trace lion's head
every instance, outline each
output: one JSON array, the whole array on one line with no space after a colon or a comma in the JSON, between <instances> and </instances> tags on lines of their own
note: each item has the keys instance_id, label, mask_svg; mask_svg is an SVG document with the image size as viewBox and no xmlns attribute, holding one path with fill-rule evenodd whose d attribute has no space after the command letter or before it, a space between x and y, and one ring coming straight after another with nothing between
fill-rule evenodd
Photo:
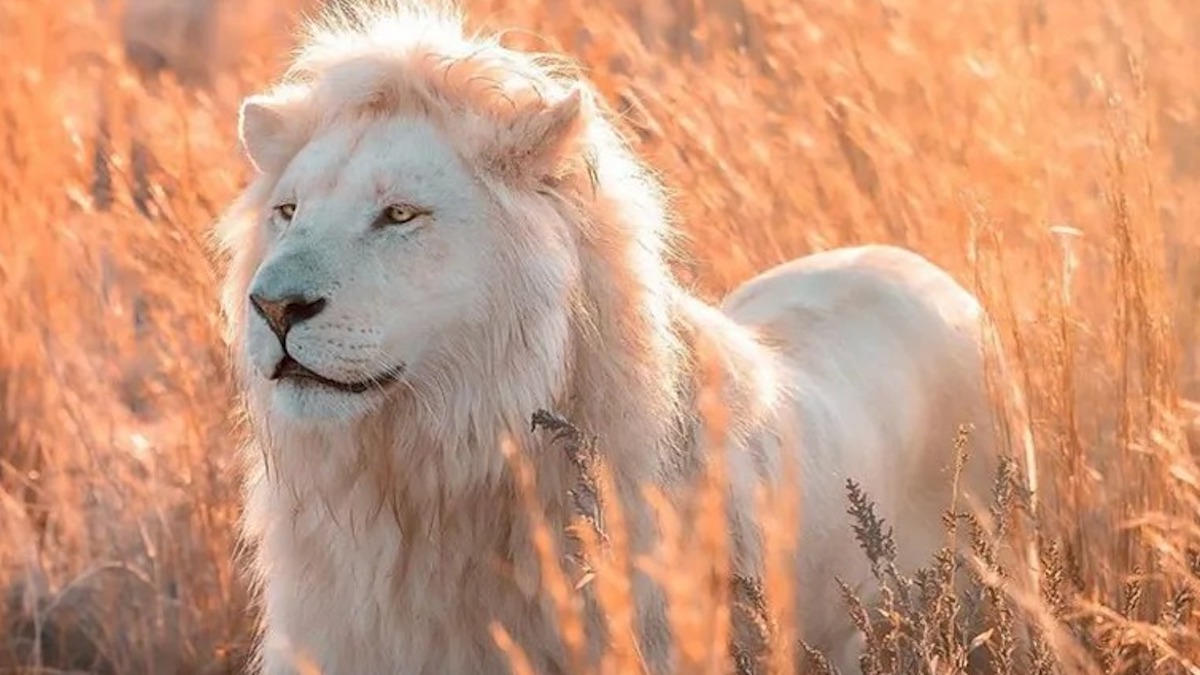
<instances>
[{"instance_id":1,"label":"lion's head","mask_svg":"<svg viewBox=\"0 0 1200 675\"><path fill-rule=\"evenodd\" d=\"M567 377L571 310L582 288L581 240L593 237L581 201L597 172L589 152L611 128L600 122L593 93L553 62L462 36L448 16L407 14L405 21L342 17L314 32L281 85L249 98L241 106L240 139L258 174L222 233L235 258L226 289L226 307L243 376L266 410L296 420L358 419L393 397L425 388L425 397L462 408L464 401L448 401L448 389L468 390L499 381L531 410L554 400Z\"/></svg>"}]
</instances>

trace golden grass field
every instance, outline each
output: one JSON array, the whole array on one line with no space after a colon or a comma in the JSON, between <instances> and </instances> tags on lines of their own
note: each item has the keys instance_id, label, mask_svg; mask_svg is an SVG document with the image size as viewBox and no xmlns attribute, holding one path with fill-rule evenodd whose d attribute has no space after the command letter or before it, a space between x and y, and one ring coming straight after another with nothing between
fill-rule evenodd
<instances>
[{"instance_id":1,"label":"golden grass field","mask_svg":"<svg viewBox=\"0 0 1200 675\"><path fill-rule=\"evenodd\" d=\"M477 0L465 3L475 25L512 28L511 43L561 50L579 59L673 190L687 261L678 270L710 300L765 266L805 252L869 241L905 244L935 260L976 291L996 318L1029 403L1036 454L1036 503L1018 494L1001 500L1041 558L1040 594L1011 600L983 583L993 628L979 635L956 635L940 615L897 600L890 627L872 636L867 672L952 672L953 655L973 642L999 672L1059 672L1200 673L1200 468L1188 444L1199 443L1200 355L1200 3L1183 0L980 0L945 4L910 0L676 0L658 5L632 0ZM0 673L237 673L254 622L234 560L239 496L233 399L218 328L216 285L222 268L208 241L210 223L249 175L234 138L239 98L267 84L284 64L300 2L216 0L210 22L178 16L193 0L72 1L0 0L0 520ZM1013 612L1039 625L1031 652L1008 652ZM711 648L711 628L701 624L676 639ZM135 49L127 55L124 44L150 37L160 53ZM169 7L163 17L145 13L154 3ZM167 68L154 73L144 66L161 57Z\"/></svg>"}]
</instances>

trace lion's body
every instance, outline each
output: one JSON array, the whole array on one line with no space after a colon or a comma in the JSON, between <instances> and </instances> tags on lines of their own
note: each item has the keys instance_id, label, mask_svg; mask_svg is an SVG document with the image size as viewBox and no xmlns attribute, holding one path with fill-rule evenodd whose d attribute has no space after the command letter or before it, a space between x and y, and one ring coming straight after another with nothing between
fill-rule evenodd
<instances>
[{"instance_id":1,"label":"lion's body","mask_svg":"<svg viewBox=\"0 0 1200 675\"><path fill-rule=\"evenodd\" d=\"M896 526L897 558L902 571L932 563L932 552L946 543L941 516L950 506L954 474L954 441L960 424L974 427L968 437L971 458L959 480L972 499L985 500L994 465L994 420L984 386L982 354L983 316L976 300L943 271L910 251L884 246L865 246L810 255L772 269L739 287L722 307L738 324L753 326L776 346L781 377L794 392L780 406L787 425L800 430L796 447L804 492L797 576L804 639L827 648L843 672L857 662L859 640L851 638L841 594L830 581L835 574L854 587L870 579L869 563L849 531L845 485L852 478L874 502L879 516Z\"/></svg>"},{"instance_id":2,"label":"lion's body","mask_svg":"<svg viewBox=\"0 0 1200 675\"><path fill-rule=\"evenodd\" d=\"M295 658L308 659L325 675L506 672L488 624L500 622L540 672L567 672L551 603L540 580L527 515L498 446L509 437L534 461L538 510L556 534L571 515L567 493L577 476L564 451L527 426L535 409L552 408L600 438L601 452L625 501L631 545L644 550L653 540L654 519L633 496L646 483L681 492L703 452L696 415L697 341L712 345L724 371L726 402L736 414L731 444L731 508L739 572L759 574L751 504L755 484L780 478L785 452L798 461L801 483L780 494L803 497L796 579L805 637L848 665L854 642L831 575L862 583L869 573L845 515L844 482L854 478L877 501L882 516L900 525L900 562L922 561L939 543L940 513L948 504L955 426L975 423L983 446L989 436L980 352L981 310L970 295L925 259L895 248L867 247L814 255L767 272L733 292L721 310L702 304L674 283L664 255L665 220L657 186L600 115L565 92L583 84L555 76L521 55L463 38L445 18L412 17L396 8L315 35L289 86L246 105L242 136L261 174L220 226L233 258L224 301L251 428L245 528L264 602L263 673L299 673ZM647 659L658 668L669 662L660 596L640 577L635 580ZM247 296L307 293L309 317L285 334L249 309ZM432 215L412 227L366 225L379 206L356 210L378 196L422 202ZM357 394L278 376L285 354L339 382L366 381ZM283 224L267 212L282 200L298 203Z\"/></svg>"}]
</instances>

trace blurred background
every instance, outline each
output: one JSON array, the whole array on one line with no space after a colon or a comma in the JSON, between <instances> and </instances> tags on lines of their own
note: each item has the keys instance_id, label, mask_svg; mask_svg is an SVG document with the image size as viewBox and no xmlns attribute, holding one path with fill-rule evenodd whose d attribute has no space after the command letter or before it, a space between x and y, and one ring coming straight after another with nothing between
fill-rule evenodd
<instances>
[{"instance_id":1,"label":"blurred background","mask_svg":"<svg viewBox=\"0 0 1200 675\"><path fill-rule=\"evenodd\" d=\"M1180 672L1200 651L1195 593L1200 569L1200 481L1189 447L1200 395L1196 322L1200 275L1200 3L1185 0L980 0L938 3L915 0L467 0L471 25L504 29L510 46L564 51L582 62L645 157L661 171L673 195L684 255L677 272L711 301L753 273L788 257L841 245L885 241L915 248L977 291L997 320L1030 401L1040 476L1037 539L1063 572L1050 609L1114 672ZM242 96L266 86L284 67L297 21L316 5L295 0L0 0L0 593L0 672L236 673L252 635L253 613L235 569L239 427L219 332L216 289L222 264L211 248L209 225L249 176L235 140L236 110Z\"/></svg>"}]
</instances>

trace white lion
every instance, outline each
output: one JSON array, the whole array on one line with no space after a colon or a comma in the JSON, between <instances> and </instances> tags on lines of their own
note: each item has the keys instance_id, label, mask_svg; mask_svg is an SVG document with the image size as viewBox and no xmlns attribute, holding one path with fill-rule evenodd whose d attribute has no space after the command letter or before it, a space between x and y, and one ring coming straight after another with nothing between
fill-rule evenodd
<instances>
[{"instance_id":1,"label":"white lion","mask_svg":"<svg viewBox=\"0 0 1200 675\"><path fill-rule=\"evenodd\" d=\"M745 283L717 310L688 295L670 275L666 252L667 220L658 182L621 141L589 85L558 60L516 52L463 32L457 12L391 4L346 11L316 23L282 83L244 101L240 137L258 175L218 226L232 259L223 293L229 333L253 438L249 450L245 526L263 596L262 672L298 673L297 658L330 675L506 672L488 627L498 619L540 673L568 670L511 472L498 446L512 437L533 458L542 515L557 533L569 515L567 491L575 478L565 453L528 428L532 411L552 408L597 435L625 503L634 546L653 541L655 522L635 487L649 483L680 493L704 458L694 402L697 339L713 346L722 364L727 402L737 413L730 455L735 556L742 574L760 573L751 502L755 484L780 478L785 457L795 459L804 483L781 494L802 497L796 576L802 636L853 669L855 637L832 581L834 573L855 584L870 576L845 516L844 481L855 478L875 501L882 516L901 525L900 561L923 561L941 541L940 513L948 506L953 437L959 424L976 424L977 447L989 445L992 426L981 377L981 307L951 277L916 254L882 245L840 250L795 260ZM640 575L635 583L644 656L655 669L668 669L671 656L661 597Z\"/></svg>"}]
</instances>

